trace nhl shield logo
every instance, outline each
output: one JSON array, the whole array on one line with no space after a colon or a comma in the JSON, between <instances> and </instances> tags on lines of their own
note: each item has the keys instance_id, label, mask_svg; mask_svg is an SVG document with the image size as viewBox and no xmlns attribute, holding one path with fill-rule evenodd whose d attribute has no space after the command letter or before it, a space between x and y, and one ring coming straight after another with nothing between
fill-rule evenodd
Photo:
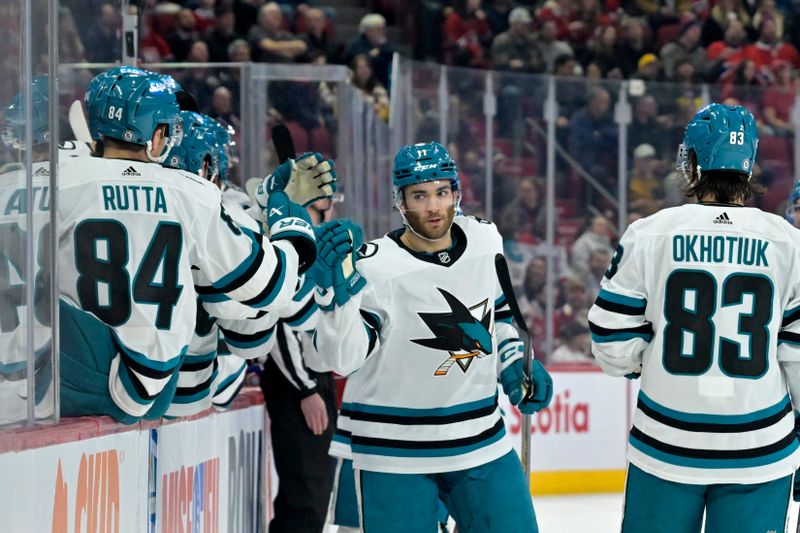
<instances>
[{"instance_id":1,"label":"nhl shield logo","mask_svg":"<svg viewBox=\"0 0 800 533\"><path fill-rule=\"evenodd\" d=\"M438 257L440 262L444 264L448 264L451 260L451 258L448 253L448 252L444 251L438 253Z\"/></svg>"}]
</instances>

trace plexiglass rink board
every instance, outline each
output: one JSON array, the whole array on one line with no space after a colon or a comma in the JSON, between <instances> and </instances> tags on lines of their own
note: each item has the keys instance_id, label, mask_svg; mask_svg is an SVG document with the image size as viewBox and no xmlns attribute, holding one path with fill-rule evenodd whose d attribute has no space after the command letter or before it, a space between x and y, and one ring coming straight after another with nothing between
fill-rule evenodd
<instances>
[{"instance_id":1,"label":"plexiglass rink board","mask_svg":"<svg viewBox=\"0 0 800 533\"><path fill-rule=\"evenodd\" d=\"M0 145L0 277L0 425L31 424L56 418L54 379L57 365L53 355L53 260L53 179L51 175L55 144L51 144L50 126L55 106L51 97L51 41L48 32L50 16L55 17L54 7L41 0L28 1L11 0L0 4L0 93L1 140Z\"/></svg>"}]
</instances>

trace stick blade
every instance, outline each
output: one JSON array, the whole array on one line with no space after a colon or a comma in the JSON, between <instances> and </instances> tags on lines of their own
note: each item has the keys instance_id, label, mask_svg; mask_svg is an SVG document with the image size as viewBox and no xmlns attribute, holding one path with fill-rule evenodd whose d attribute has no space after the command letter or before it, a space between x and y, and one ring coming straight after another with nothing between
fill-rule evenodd
<instances>
[{"instance_id":1,"label":"stick blade","mask_svg":"<svg viewBox=\"0 0 800 533\"><path fill-rule=\"evenodd\" d=\"M87 143L91 143L92 139L88 125L81 102L79 100L75 100L70 106L68 116L70 126L77 141Z\"/></svg>"}]
</instances>

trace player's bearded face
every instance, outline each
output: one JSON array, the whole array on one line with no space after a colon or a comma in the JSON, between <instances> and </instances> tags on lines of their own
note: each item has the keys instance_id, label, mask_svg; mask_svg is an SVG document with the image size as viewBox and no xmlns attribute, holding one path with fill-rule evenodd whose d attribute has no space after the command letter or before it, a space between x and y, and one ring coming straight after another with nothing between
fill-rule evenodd
<instances>
[{"instance_id":1,"label":"player's bearded face","mask_svg":"<svg viewBox=\"0 0 800 533\"><path fill-rule=\"evenodd\" d=\"M445 236L451 228L455 214L457 192L452 190L449 181L433 181L407 187L403 192L403 211L408 223L415 232L424 237L431 240L437 240Z\"/></svg>"}]
</instances>

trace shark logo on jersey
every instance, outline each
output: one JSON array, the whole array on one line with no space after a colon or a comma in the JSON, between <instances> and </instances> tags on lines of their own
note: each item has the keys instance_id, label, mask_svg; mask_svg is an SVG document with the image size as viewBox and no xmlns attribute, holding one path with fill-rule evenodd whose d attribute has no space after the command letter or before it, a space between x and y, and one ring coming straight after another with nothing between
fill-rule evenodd
<instances>
[{"instance_id":1,"label":"shark logo on jersey","mask_svg":"<svg viewBox=\"0 0 800 533\"><path fill-rule=\"evenodd\" d=\"M433 349L448 351L448 357L434 372L435 376L447 375L450 368L456 363L465 374L476 357L480 358L492 354L493 348L491 329L492 325L492 315L488 299L468 308L452 294L442 288L437 288L450 308L450 312L438 313L417 313L436 337L425 339L412 339L411 342Z\"/></svg>"}]
</instances>

